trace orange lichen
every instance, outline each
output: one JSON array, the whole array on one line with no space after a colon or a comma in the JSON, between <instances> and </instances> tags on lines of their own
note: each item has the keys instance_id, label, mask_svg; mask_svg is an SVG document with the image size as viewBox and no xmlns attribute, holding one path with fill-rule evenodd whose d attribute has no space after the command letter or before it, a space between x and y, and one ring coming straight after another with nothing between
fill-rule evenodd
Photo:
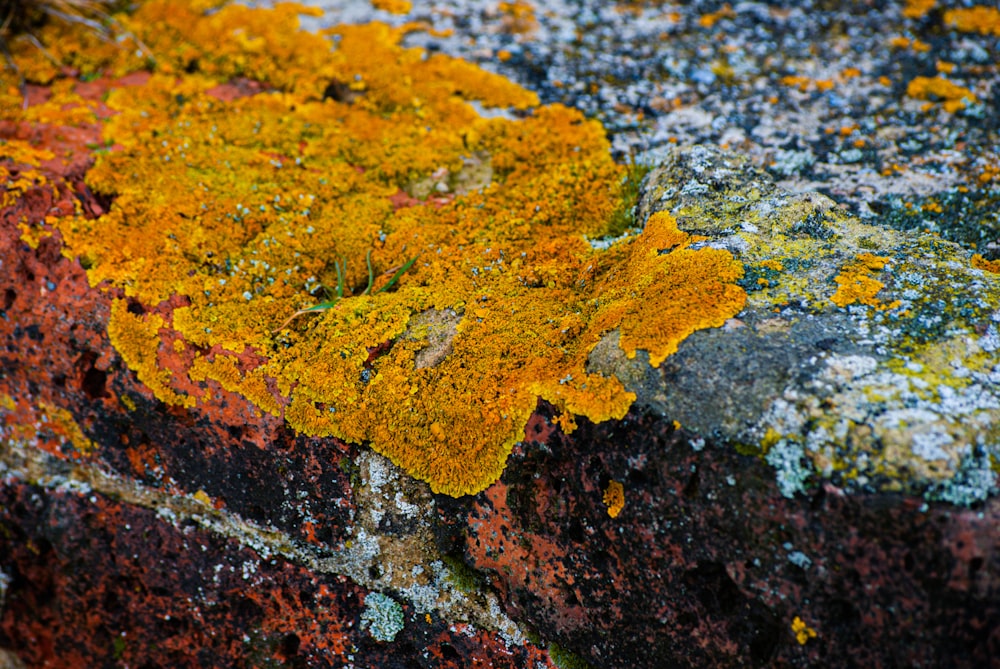
<instances>
[{"instance_id":1,"label":"orange lichen","mask_svg":"<svg viewBox=\"0 0 1000 669\"><path fill-rule=\"evenodd\" d=\"M815 90L821 92L827 92L831 90L836 86L836 82L832 79L824 79L814 80L802 75L788 75L781 78L780 82L786 86L797 88L801 92L807 92L811 90Z\"/></svg>"},{"instance_id":2,"label":"orange lichen","mask_svg":"<svg viewBox=\"0 0 1000 669\"><path fill-rule=\"evenodd\" d=\"M951 114L977 101L975 94L970 90L954 83L942 77L929 77L917 76L907 85L907 95L913 98L925 100L941 101L943 108Z\"/></svg>"},{"instance_id":3,"label":"orange lichen","mask_svg":"<svg viewBox=\"0 0 1000 669\"><path fill-rule=\"evenodd\" d=\"M884 269L890 258L866 253L862 253L844 267L839 275L834 279L838 286L837 290L830 299L838 306L843 307L856 303L881 309L894 308L898 303L883 304L875 295L886 285L873 277L871 273Z\"/></svg>"},{"instance_id":4,"label":"orange lichen","mask_svg":"<svg viewBox=\"0 0 1000 669\"><path fill-rule=\"evenodd\" d=\"M412 3L408 0L372 0L372 6L376 8L392 14L401 15L408 14L412 9Z\"/></svg>"},{"instance_id":5,"label":"orange lichen","mask_svg":"<svg viewBox=\"0 0 1000 669\"><path fill-rule=\"evenodd\" d=\"M602 502L606 505L608 515L612 518L616 518L620 513L624 507L625 502L623 485L619 481L611 480L603 493Z\"/></svg>"},{"instance_id":6,"label":"orange lichen","mask_svg":"<svg viewBox=\"0 0 1000 669\"><path fill-rule=\"evenodd\" d=\"M961 31L968 32L977 32L983 35L989 35L1000 36L1000 10L994 7L979 6L948 10L944 12L943 20L946 25L952 26Z\"/></svg>"},{"instance_id":7,"label":"orange lichen","mask_svg":"<svg viewBox=\"0 0 1000 669\"><path fill-rule=\"evenodd\" d=\"M931 45L918 39L913 39L901 36L897 36L890 39L890 45L895 48L904 49L911 49L919 53L929 52Z\"/></svg>"},{"instance_id":8,"label":"orange lichen","mask_svg":"<svg viewBox=\"0 0 1000 669\"><path fill-rule=\"evenodd\" d=\"M296 31L294 6L265 11L232 6L205 14L204 3L150 0L127 24L157 55L157 71L139 85L114 89L105 104L117 114L105 121L105 139L117 149L103 155L87 177L90 187L113 198L112 209L98 220L59 219L66 255L82 257L92 284L120 288L128 299L113 301L108 333L123 359L160 400L189 407L219 387L242 395L303 433L366 443L439 492L457 495L479 491L496 480L540 397L556 405L567 430L576 414L597 421L624 416L635 397L615 378L587 372L587 356L605 335L615 330L629 358L642 349L656 366L696 329L719 326L743 307L742 266L726 251L698 248L665 212L651 217L642 232L607 247L588 244L588 238L612 235L613 215L624 208L624 167L613 163L603 127L560 105L540 107L534 94L463 61L399 45L410 26L339 26L329 31L335 42ZM454 313L445 344L431 340L426 313ZM366 291L370 260L376 288L414 256L418 259L389 291ZM485 106L529 110L521 120L481 116L470 100ZM280 326L295 311L330 299L332 307ZM422 203L419 186L432 178L444 188ZM233 95L247 78L264 83ZM435 345L441 350L427 361L419 354Z\"/></svg>"},{"instance_id":9,"label":"orange lichen","mask_svg":"<svg viewBox=\"0 0 1000 669\"><path fill-rule=\"evenodd\" d=\"M1000 274L1000 260L987 260L980 254L973 254L970 263L972 267L988 272Z\"/></svg>"},{"instance_id":10,"label":"orange lichen","mask_svg":"<svg viewBox=\"0 0 1000 669\"><path fill-rule=\"evenodd\" d=\"M717 11L700 16L698 22L699 26L706 28L712 28L721 18L734 18L736 15L729 3L726 3Z\"/></svg>"},{"instance_id":11,"label":"orange lichen","mask_svg":"<svg viewBox=\"0 0 1000 669\"><path fill-rule=\"evenodd\" d=\"M0 193L0 207L5 208L12 206L29 190L35 187L43 185L48 181L43 171L38 169L43 161L54 159L54 155L51 151L35 148L25 141L14 139L0 140L0 179L5 185L4 193ZM25 239L33 248L37 248L37 239ZM23 232L29 232L27 224L21 224Z\"/></svg>"},{"instance_id":12,"label":"orange lichen","mask_svg":"<svg viewBox=\"0 0 1000 669\"><path fill-rule=\"evenodd\" d=\"M936 5L936 0L906 0L905 5L902 11L903 16L909 18L918 19L922 18L932 10Z\"/></svg>"},{"instance_id":13,"label":"orange lichen","mask_svg":"<svg viewBox=\"0 0 1000 669\"><path fill-rule=\"evenodd\" d=\"M514 0L512 1L501 1L498 5L498 9L503 16L502 27L503 31L512 34L530 34L538 29L538 23L535 14L535 6L523 0Z\"/></svg>"},{"instance_id":14,"label":"orange lichen","mask_svg":"<svg viewBox=\"0 0 1000 669\"><path fill-rule=\"evenodd\" d=\"M797 87L802 92L806 92L812 86L812 81L810 78L800 75L788 75L781 78L781 84L791 87Z\"/></svg>"},{"instance_id":15,"label":"orange lichen","mask_svg":"<svg viewBox=\"0 0 1000 669\"><path fill-rule=\"evenodd\" d=\"M166 403L187 407L194 406L195 402L193 398L182 396L170 387L171 376L170 372L160 368L157 363L157 357L161 342L159 332L166 324L158 314L149 314L142 316L131 313L125 300L118 299L112 302L108 327L109 337L114 341L117 350L130 369L134 370L139 380L149 388L158 398Z\"/></svg>"}]
</instances>

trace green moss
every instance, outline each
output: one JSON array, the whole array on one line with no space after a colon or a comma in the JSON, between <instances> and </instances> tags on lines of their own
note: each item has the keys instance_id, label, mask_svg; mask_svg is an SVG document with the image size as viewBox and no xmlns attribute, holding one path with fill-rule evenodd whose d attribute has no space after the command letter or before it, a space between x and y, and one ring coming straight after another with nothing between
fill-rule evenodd
<instances>
[{"instance_id":1,"label":"green moss","mask_svg":"<svg viewBox=\"0 0 1000 669\"><path fill-rule=\"evenodd\" d=\"M481 591L486 585L482 576L475 570L458 557L447 555L442 558L449 570L448 577L458 590L464 593L469 594Z\"/></svg>"},{"instance_id":2,"label":"green moss","mask_svg":"<svg viewBox=\"0 0 1000 669\"><path fill-rule=\"evenodd\" d=\"M120 635L117 635L112 638L112 657L116 660L120 660L123 658L126 648L126 641L124 637Z\"/></svg>"},{"instance_id":3,"label":"green moss","mask_svg":"<svg viewBox=\"0 0 1000 669\"><path fill-rule=\"evenodd\" d=\"M644 179L651 169L649 165L634 162L629 164L625 173L622 178L621 198L611 215L606 235L612 238L616 238L637 227L638 223L635 219L635 212L642 183Z\"/></svg>"},{"instance_id":4,"label":"green moss","mask_svg":"<svg viewBox=\"0 0 1000 669\"><path fill-rule=\"evenodd\" d=\"M553 642L549 644L548 650L550 658L559 669L592 669L591 665L579 656Z\"/></svg>"}]
</instances>

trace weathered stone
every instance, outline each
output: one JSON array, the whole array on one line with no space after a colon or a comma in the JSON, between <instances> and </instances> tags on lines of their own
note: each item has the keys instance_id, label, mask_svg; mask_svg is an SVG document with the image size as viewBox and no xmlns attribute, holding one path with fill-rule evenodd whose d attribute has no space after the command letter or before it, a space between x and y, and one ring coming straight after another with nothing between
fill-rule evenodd
<instances>
[{"instance_id":1,"label":"weathered stone","mask_svg":"<svg viewBox=\"0 0 1000 669\"><path fill-rule=\"evenodd\" d=\"M665 157L641 204L641 217L661 208L747 264L748 309L721 329L697 332L657 369L626 359L610 335L591 354L591 370L611 370L641 397L623 421L581 425L569 436L549 405L538 407L500 482L475 497L440 498L362 445L302 437L237 394L219 390L193 408L168 407L140 382L107 340L109 303L123 293L90 288L80 263L61 256L59 235L48 236L46 217L101 215L111 205L88 190L84 177L102 140L99 128L4 122L0 136L50 148L58 155L0 217L0 664L228 666L529 667L872 666L995 666L1000 655L999 506L987 458L996 456L996 279L969 266L968 252L929 236L906 236L857 223L839 205L848 204L869 223L934 230L996 258L997 193L994 35L954 26L946 6L929 14L918 3L715 6L629 3L501 3L464 0L454 3L377 3L411 12L392 21L428 20L439 31L409 35L409 43L474 58L531 86L546 102L563 101L604 119L619 158L635 146L647 162ZM392 196L393 206L414 205L413 194L447 197L485 183L491 165L475 153L457 173L436 172ZM457 319L447 312L426 312L403 336L426 341L419 364L431 367L447 356ZM906 83L939 70L979 99L915 98ZM698 147L662 152L677 140L736 146L798 193L786 193L736 155ZM365 3L323 3L337 8L325 23L388 17ZM271 87L241 78L215 89L221 97L257 95ZM101 117L108 78L74 87ZM831 303L842 274L858 303ZM347 102L363 99L335 81L328 96ZM29 86L31 104L53 94L49 87ZM75 73L55 73L59 86Z\"/></svg>"},{"instance_id":2,"label":"weathered stone","mask_svg":"<svg viewBox=\"0 0 1000 669\"><path fill-rule=\"evenodd\" d=\"M610 337L590 358L591 367L626 380L642 404L700 434L730 441L745 451L767 454L789 494L804 490L807 461L821 478L850 489L904 490L965 505L982 500L997 490L991 463L1000 453L1000 276L971 266L968 251L932 235L906 234L857 221L843 213L823 194L787 194L743 157L701 146L678 149L648 175L638 208L639 222L658 210L673 213L681 230L706 236L700 243L727 249L746 264L747 307L724 327L696 332L654 373L642 359L628 361Z\"/></svg>"},{"instance_id":3,"label":"weathered stone","mask_svg":"<svg viewBox=\"0 0 1000 669\"><path fill-rule=\"evenodd\" d=\"M673 427L668 421L634 412L618 424L582 424L571 436L560 433L544 409L530 424L524 448L516 449L501 482L475 498L473 505L448 500L457 533L474 565L487 571L513 616L599 667L802 667L995 666L1000 644L1000 558L995 529L1000 519L1000 498L990 498L973 511L902 494L864 491L849 494L828 482L787 499L766 463ZM611 518L601 496L612 480L622 483L625 503L619 515ZM817 636L796 637L796 619Z\"/></svg>"}]
</instances>

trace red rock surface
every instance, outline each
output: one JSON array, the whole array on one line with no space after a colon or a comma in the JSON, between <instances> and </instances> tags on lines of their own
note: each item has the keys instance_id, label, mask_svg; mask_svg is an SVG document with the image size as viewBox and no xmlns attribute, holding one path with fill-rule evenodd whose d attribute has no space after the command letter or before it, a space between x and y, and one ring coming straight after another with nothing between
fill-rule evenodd
<instances>
[{"instance_id":1,"label":"red rock surface","mask_svg":"<svg viewBox=\"0 0 1000 669\"><path fill-rule=\"evenodd\" d=\"M343 577L323 574L281 558L267 556L236 541L187 525L174 525L157 516L157 512L96 495L43 489L10 481L0 489L2 533L0 547L4 570L12 580L0 626L0 640L29 666L83 667L112 666L225 667L283 666L300 667L528 667L545 658L536 648L510 649L493 634L429 617L417 617L390 643L377 642L359 627L366 591Z\"/></svg>"},{"instance_id":2,"label":"red rock surface","mask_svg":"<svg viewBox=\"0 0 1000 669\"><path fill-rule=\"evenodd\" d=\"M176 517L167 506L183 495L208 502L225 517L253 521L296 542L330 553L343 546L355 511L351 479L358 448L335 441L299 438L280 421L262 414L244 399L216 387L213 399L190 411L163 406L130 372L110 345L106 331L110 301L117 293L91 288L78 261L62 257L59 236L43 236L35 249L22 240L18 222L39 227L47 216L71 215L76 208L92 217L107 209L83 183L100 130L2 123L0 138L19 138L52 149L58 156L43 166L48 183L30 189L0 216L0 316L3 479L0 490L0 645L31 667L134 666L524 667L549 666L545 652L531 645L510 646L496 633L428 615L415 615L412 605L402 602L407 624L392 642L377 642L359 624L367 590L344 577L295 562ZM123 499L92 491L86 480L103 477L126 492ZM137 489L147 491L144 504L127 495Z\"/></svg>"},{"instance_id":3,"label":"red rock surface","mask_svg":"<svg viewBox=\"0 0 1000 669\"><path fill-rule=\"evenodd\" d=\"M687 436L666 423L630 416L617 426L584 424L569 438L536 415L534 440L515 453L502 479L460 514L458 533L471 562L493 575L493 583L518 618L600 666L656 667L760 666L928 666L996 667L1000 650L1000 553L995 530L1000 517L1000 502L993 500L978 510L958 509L903 496L845 495L828 484L806 498L786 499L779 494L766 467L756 460L710 444L696 451ZM617 519L609 517L601 495L610 480L624 482L626 504ZM799 616L818 635L799 644L790 625Z\"/></svg>"}]
</instances>

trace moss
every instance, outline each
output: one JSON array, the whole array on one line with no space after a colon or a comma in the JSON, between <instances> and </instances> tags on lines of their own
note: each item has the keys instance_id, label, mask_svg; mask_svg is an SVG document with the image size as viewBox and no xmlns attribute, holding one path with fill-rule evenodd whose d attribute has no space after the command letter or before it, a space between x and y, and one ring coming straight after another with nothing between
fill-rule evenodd
<instances>
[{"instance_id":1,"label":"moss","mask_svg":"<svg viewBox=\"0 0 1000 669\"><path fill-rule=\"evenodd\" d=\"M557 644L553 642L549 644L548 650L550 658L555 666L561 669L592 669L591 665L581 657Z\"/></svg>"},{"instance_id":2,"label":"moss","mask_svg":"<svg viewBox=\"0 0 1000 669\"><path fill-rule=\"evenodd\" d=\"M635 210L638 200L641 186L644 179L650 170L650 166L640 163L631 163L623 177L623 181L620 201L612 213L607 232L610 237L615 238L620 236L637 227L637 222L635 218Z\"/></svg>"},{"instance_id":3,"label":"moss","mask_svg":"<svg viewBox=\"0 0 1000 669\"><path fill-rule=\"evenodd\" d=\"M459 558L450 555L446 555L442 558L448 569L448 578L458 590L464 593L469 594L481 591L486 585L482 576L476 571Z\"/></svg>"},{"instance_id":4,"label":"moss","mask_svg":"<svg viewBox=\"0 0 1000 669\"><path fill-rule=\"evenodd\" d=\"M691 247L699 238L681 232L668 214L653 215L640 233L600 246L586 239L615 237L629 219L640 172L613 163L602 126L561 105L538 107L536 95L467 63L399 45L403 35L417 26L340 26L328 31L333 40L297 31L294 5L259 11L231 5L206 14L207 3L152 0L127 19L127 26L157 54L156 68L143 84L114 89L105 102L116 113L104 123L104 137L116 149L102 155L87 177L90 187L114 200L110 211L98 220L66 219L58 222L69 256L85 259L91 285L118 286L129 299L113 302L108 334L124 360L160 400L190 407L214 385L239 393L303 433L368 444L440 493L475 493L497 479L539 397L555 404L569 430L576 414L597 421L623 417L634 399L616 378L587 372L586 357L603 335L615 329L629 358L644 349L657 366L696 329L719 326L743 307L742 268L727 251ZM406 189L437 174L460 174L476 161L490 166L467 191L437 190L428 201L417 201ZM378 289L413 256L419 258L391 291L365 293L369 253ZM525 111L522 119L483 118L469 101ZM339 294L333 308L279 327L294 312ZM432 311L456 314L442 341L425 324ZM110 54L107 67L118 72L138 65L124 55Z\"/></svg>"}]
</instances>

